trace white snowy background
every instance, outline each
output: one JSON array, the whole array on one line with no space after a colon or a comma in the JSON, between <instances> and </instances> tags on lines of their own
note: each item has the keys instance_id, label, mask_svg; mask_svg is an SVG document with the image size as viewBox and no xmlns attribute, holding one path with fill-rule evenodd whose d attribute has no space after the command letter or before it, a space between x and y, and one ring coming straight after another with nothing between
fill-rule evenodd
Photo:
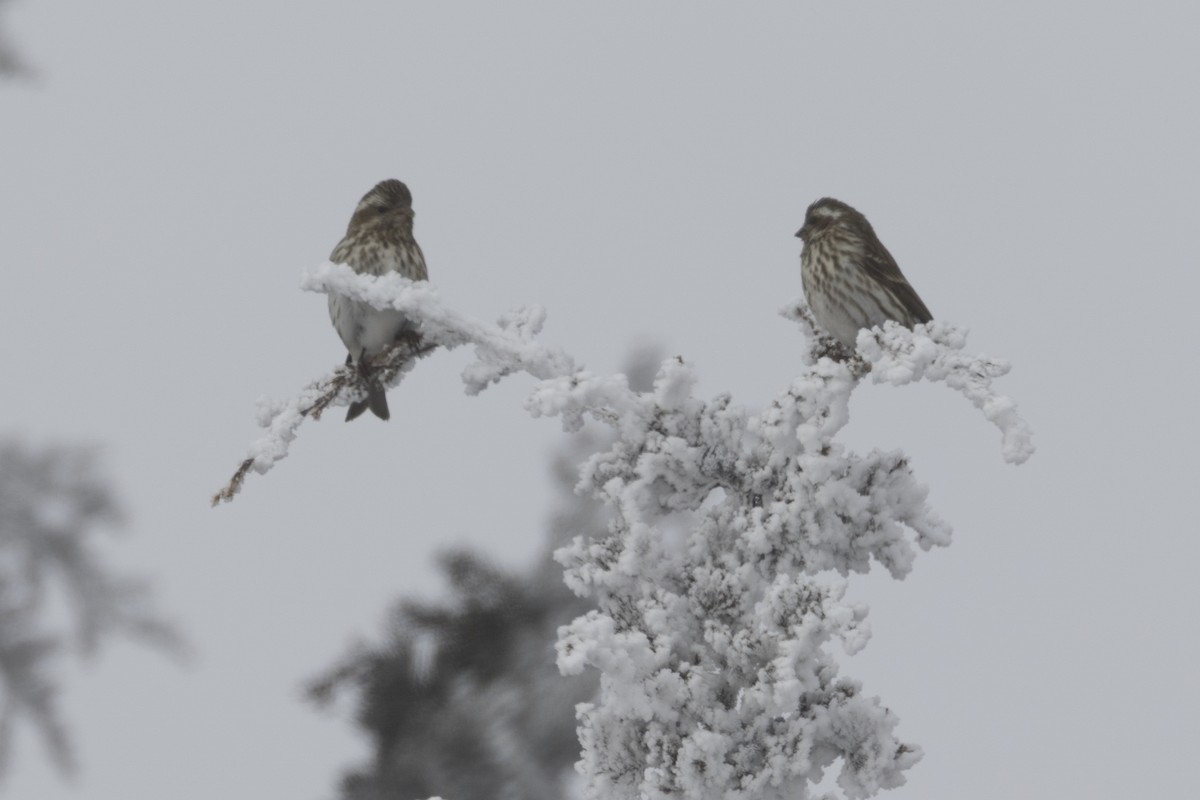
<instances>
[{"instance_id":1,"label":"white snowy background","mask_svg":"<svg viewBox=\"0 0 1200 800\"><path fill-rule=\"evenodd\" d=\"M305 705L299 687L358 635L371 633L395 595L438 592L431 552L465 543L519 566L540 550L549 495L546 456L561 435L557 422L530 419L520 406L529 384L518 376L474 399L462 394L463 351L426 358L392 396L393 422L326 420L303 428L290 458L219 510L207 506L254 438L255 397L288 395L344 358L320 296L298 290L299 275L326 259L361 194L382 177L403 178L415 193L416 232L443 300L481 320L533 301L550 311L543 337L596 370L617 370L631 342L654 340L696 365L702 396L729 389L742 404L767 403L799 370L797 328L775 312L800 291L796 229L810 200L832 194L864 210L936 316L971 328L971 350L1011 358L1016 368L1000 382L1037 433L1038 454L1018 469L998 458L996 433L967 403L937 387L864 387L855 394L847 444L903 448L956 533L953 545L921 557L907 580L854 579L849 598L871 604L872 643L842 667L900 716L899 735L927 753L892 798L1186 797L1198 734L1196 451L1196 231L1200 208L1199 8L1186 3L1068 2L966 8L931 2L739 6L711 4L160 3L27 0L4 7L5 31L39 73L33 81L0 83L0 350L6 379L0 432L35 442L101 443L132 528L108 553L115 565L155 577L162 609L179 621L200 655L187 669L137 645L117 645L88 667L64 669L63 709L83 770L65 783L26 729L2 791L18 798L330 797L338 770L367 752L347 722Z\"/></svg>"}]
</instances>

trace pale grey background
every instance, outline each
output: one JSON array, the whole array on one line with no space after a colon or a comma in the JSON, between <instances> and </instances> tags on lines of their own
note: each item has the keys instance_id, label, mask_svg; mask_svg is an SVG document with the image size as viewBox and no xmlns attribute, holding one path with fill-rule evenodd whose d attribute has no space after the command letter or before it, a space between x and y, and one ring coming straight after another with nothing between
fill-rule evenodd
<instances>
[{"instance_id":1,"label":"pale grey background","mask_svg":"<svg viewBox=\"0 0 1200 800\"><path fill-rule=\"evenodd\" d=\"M1200 207L1198 6L1185 2L668 4L207 2L23 0L5 14L10 36L41 74L36 83L0 83L0 343L5 380L2 429L36 442L86 440L104 445L134 533L112 549L114 563L156 576L163 606L185 626L201 656L189 670L129 644L109 651L92 668L67 670L64 707L84 768L74 784L57 779L30 733L20 736L9 796L50 800L98 798L330 797L337 769L367 752L348 724L303 705L298 687L355 636L370 633L395 595L438 591L429 556L438 546L466 542L517 566L538 551L547 506L546 455L558 438L557 422L528 419L520 405L531 381L521 377L471 400L457 381L465 353L429 358L391 399L394 421L307 425L287 462L221 510L206 506L254 438L254 397L288 394L344 357L321 297L296 290L299 273L327 257L359 196L381 177L402 177L415 193L417 234L445 300L486 320L523 301L551 310L545 336L597 370L617 369L629 344L647 337L696 362L704 394L731 389L740 403L762 405L798 371L799 333L775 311L800 292L795 231L810 200L831 193L866 212L936 316L972 327L971 349L1010 357L1017 367L1004 383L1038 433L1039 454L1021 469L1002 464L997 434L961 399L938 387L862 389L847 438L857 447L903 447L957 533L955 546L922 558L908 581L860 580L851 594L872 604L875 641L845 667L901 717L901 734L928 752L895 798L1184 797L1200 736L1196 660L1196 220Z\"/></svg>"}]
</instances>

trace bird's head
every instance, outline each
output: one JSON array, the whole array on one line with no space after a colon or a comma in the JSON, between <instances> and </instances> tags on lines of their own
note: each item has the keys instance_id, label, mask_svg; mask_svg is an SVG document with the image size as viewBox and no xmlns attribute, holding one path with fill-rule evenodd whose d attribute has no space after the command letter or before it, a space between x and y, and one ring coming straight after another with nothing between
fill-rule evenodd
<instances>
[{"instance_id":1,"label":"bird's head","mask_svg":"<svg viewBox=\"0 0 1200 800\"><path fill-rule=\"evenodd\" d=\"M844 222L863 217L857 211L847 204L833 198L826 197L816 201L808 207L803 226L794 234L806 243L819 236L824 232Z\"/></svg>"},{"instance_id":2,"label":"bird's head","mask_svg":"<svg viewBox=\"0 0 1200 800\"><path fill-rule=\"evenodd\" d=\"M374 225L378 221L391 222L400 218L412 219L412 194L403 182L393 179L387 179L379 183L363 196L356 207L348 228L353 229L358 227Z\"/></svg>"}]
</instances>

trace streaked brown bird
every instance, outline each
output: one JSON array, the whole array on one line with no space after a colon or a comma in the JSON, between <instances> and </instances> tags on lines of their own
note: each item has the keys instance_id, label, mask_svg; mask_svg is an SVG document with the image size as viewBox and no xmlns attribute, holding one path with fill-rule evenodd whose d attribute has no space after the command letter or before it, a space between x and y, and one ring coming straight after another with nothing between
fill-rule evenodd
<instances>
[{"instance_id":1,"label":"streaked brown bird","mask_svg":"<svg viewBox=\"0 0 1200 800\"><path fill-rule=\"evenodd\" d=\"M895 260L879 239L865 216L847 204L832 198L821 198L808 207L803 225L795 235L804 241L801 257L803 290L817 323L836 340L853 352L859 330L893 320L909 328L932 319L930 312L904 276Z\"/></svg>"},{"instance_id":2,"label":"streaked brown bird","mask_svg":"<svg viewBox=\"0 0 1200 800\"><path fill-rule=\"evenodd\" d=\"M358 274L376 275L395 272L415 281L428 279L427 270L422 251L413 236L412 196L406 185L394 178L380 182L360 200L351 218L345 235L332 252L330 262L349 265ZM353 420L369 408L380 419L387 420L390 415L384 388L377 378L370 378L370 360L401 338L416 335L415 325L400 311L376 309L369 304L331 293L328 300L330 316L334 326L348 350L347 365L355 364L367 378L368 394L367 399L351 403L345 420Z\"/></svg>"}]
</instances>

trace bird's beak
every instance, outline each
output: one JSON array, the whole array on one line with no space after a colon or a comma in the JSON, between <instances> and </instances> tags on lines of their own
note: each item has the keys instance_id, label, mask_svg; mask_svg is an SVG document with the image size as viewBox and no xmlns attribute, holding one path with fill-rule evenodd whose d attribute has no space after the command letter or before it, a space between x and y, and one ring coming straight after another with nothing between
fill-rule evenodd
<instances>
[{"instance_id":1,"label":"bird's beak","mask_svg":"<svg viewBox=\"0 0 1200 800\"><path fill-rule=\"evenodd\" d=\"M796 237L806 241L807 228L807 224L798 230L795 234Z\"/></svg>"}]
</instances>

